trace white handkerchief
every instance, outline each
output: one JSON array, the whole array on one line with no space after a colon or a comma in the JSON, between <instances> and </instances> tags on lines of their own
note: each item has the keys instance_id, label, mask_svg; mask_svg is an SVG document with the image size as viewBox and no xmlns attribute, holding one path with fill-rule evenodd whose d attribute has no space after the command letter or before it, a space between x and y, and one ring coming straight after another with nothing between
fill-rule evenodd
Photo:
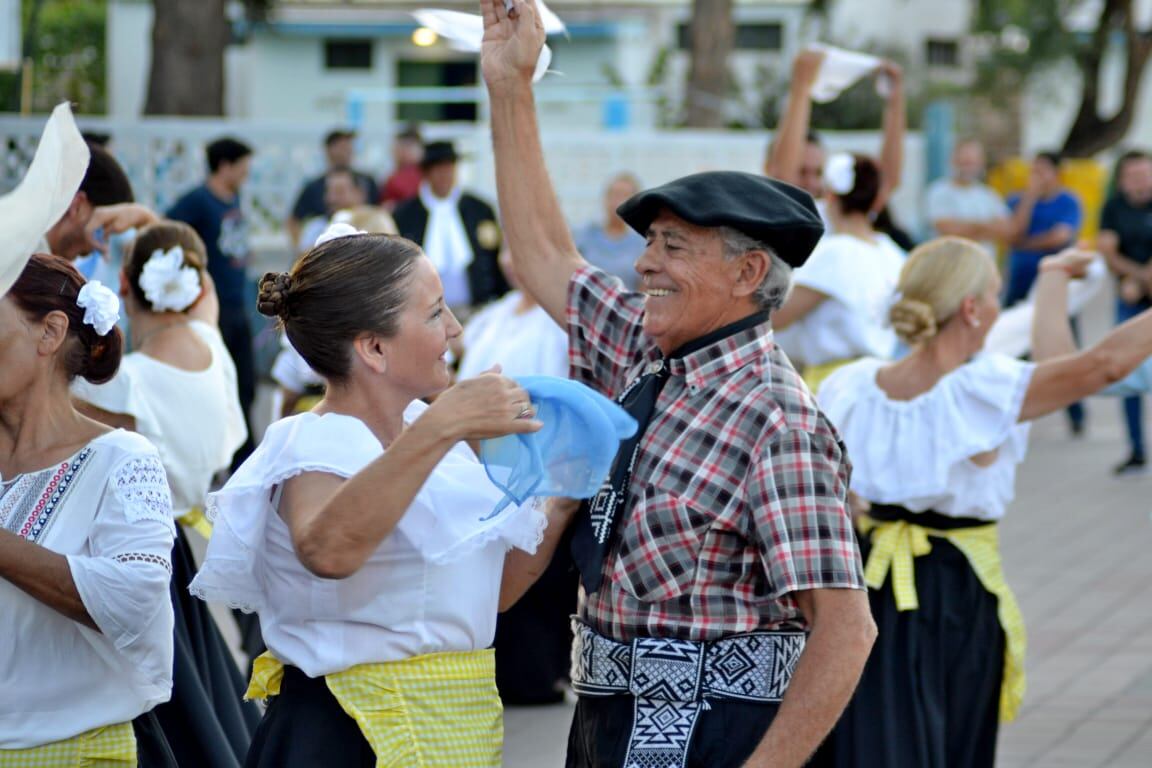
<instances>
[{"instance_id":1,"label":"white handkerchief","mask_svg":"<svg viewBox=\"0 0 1152 768\"><path fill-rule=\"evenodd\" d=\"M480 52L483 36L483 18L478 15L455 11L435 9L422 9L411 13L421 25L435 32L446 40L453 49L465 52ZM566 34L567 30L562 20L541 1L537 0L537 9L541 16L546 34ZM533 81L539 81L547 71L552 59L551 49L546 44L541 51L533 77Z\"/></svg>"},{"instance_id":2,"label":"white handkerchief","mask_svg":"<svg viewBox=\"0 0 1152 768\"><path fill-rule=\"evenodd\" d=\"M63 103L55 108L44 129L35 156L22 181L15 189L0 198L0 297L8 290L19 276L44 235L66 212L85 175L91 154L76 125L69 104Z\"/></svg>"},{"instance_id":3,"label":"white handkerchief","mask_svg":"<svg viewBox=\"0 0 1152 768\"><path fill-rule=\"evenodd\" d=\"M823 52L824 56L818 75L811 92L812 101L826 103L835 99L846 89L865 76L879 68L883 62L876 56L850 51L821 43L810 44L809 49ZM878 91L885 95L878 84Z\"/></svg>"}]
</instances>

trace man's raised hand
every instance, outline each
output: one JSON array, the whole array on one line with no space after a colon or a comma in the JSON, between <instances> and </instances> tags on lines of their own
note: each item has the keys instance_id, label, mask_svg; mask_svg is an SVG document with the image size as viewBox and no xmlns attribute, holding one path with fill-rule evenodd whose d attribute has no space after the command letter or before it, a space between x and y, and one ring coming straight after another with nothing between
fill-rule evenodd
<instances>
[{"instance_id":1,"label":"man's raised hand","mask_svg":"<svg viewBox=\"0 0 1152 768\"><path fill-rule=\"evenodd\" d=\"M534 0L511 0L507 7L504 0L481 0L481 9L484 25L484 33L481 51L481 69L490 94L509 92L521 87L529 87L545 40L545 29Z\"/></svg>"}]
</instances>

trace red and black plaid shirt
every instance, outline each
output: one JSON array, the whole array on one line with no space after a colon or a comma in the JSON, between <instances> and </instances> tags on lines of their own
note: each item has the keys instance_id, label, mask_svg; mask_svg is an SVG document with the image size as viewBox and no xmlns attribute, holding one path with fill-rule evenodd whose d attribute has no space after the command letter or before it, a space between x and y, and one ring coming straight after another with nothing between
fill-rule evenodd
<instances>
[{"instance_id":1,"label":"red and black plaid shirt","mask_svg":"<svg viewBox=\"0 0 1152 768\"><path fill-rule=\"evenodd\" d=\"M773 344L768 323L735 334L670 363L670 374L640 448L613 545L604 562L602 588L582 600L580 617L600 634L625 643L638 636L707 640L758 629L807 628L791 592L821 588L864 589L860 555L845 503L850 471L842 442L783 353ZM568 322L572 376L614 398L652 362L663 358L658 348L641 331L644 297L624 291L619 281L589 266L575 274L569 287Z\"/></svg>"}]
</instances>

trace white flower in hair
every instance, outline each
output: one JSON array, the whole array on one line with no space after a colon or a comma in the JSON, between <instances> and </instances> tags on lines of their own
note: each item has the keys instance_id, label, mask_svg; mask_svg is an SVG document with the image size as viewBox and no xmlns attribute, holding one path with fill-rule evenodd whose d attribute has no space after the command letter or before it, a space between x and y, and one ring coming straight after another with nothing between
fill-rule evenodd
<instances>
[{"instance_id":1,"label":"white flower in hair","mask_svg":"<svg viewBox=\"0 0 1152 768\"><path fill-rule=\"evenodd\" d=\"M99 336L105 336L110 332L120 318L119 310L120 306L120 301L118 296L98 280L93 280L84 284L77 295L76 305L85 310L83 322L93 327Z\"/></svg>"},{"instance_id":2,"label":"white flower in hair","mask_svg":"<svg viewBox=\"0 0 1152 768\"><path fill-rule=\"evenodd\" d=\"M851 192L855 185L856 180L855 169L855 159L852 155L845 153L837 153L832 155L827 159L823 171L824 182L832 192L838 195L845 195Z\"/></svg>"},{"instance_id":3,"label":"white flower in hair","mask_svg":"<svg viewBox=\"0 0 1152 768\"><path fill-rule=\"evenodd\" d=\"M202 290L200 275L197 269L184 265L184 251L178 245L166 251L160 249L154 250L142 270L139 280L139 286L154 310L159 312L168 311L182 312L194 303L201 294Z\"/></svg>"},{"instance_id":4,"label":"white flower in hair","mask_svg":"<svg viewBox=\"0 0 1152 768\"><path fill-rule=\"evenodd\" d=\"M315 240L314 247L335 239L355 235L368 234L363 230L359 230L344 221L333 221Z\"/></svg>"}]
</instances>

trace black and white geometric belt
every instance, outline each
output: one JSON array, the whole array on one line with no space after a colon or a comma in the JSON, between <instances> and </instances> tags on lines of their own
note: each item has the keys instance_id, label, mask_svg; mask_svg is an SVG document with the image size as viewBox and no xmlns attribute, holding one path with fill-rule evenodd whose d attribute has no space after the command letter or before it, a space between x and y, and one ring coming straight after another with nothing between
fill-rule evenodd
<instances>
[{"instance_id":1,"label":"black and white geometric belt","mask_svg":"<svg viewBox=\"0 0 1152 768\"><path fill-rule=\"evenodd\" d=\"M783 698L806 641L805 632L757 632L731 636L709 642L659 638L638 638L625 645L602 636L580 622L574 622L575 640L572 655L572 688L583 696L605 696L627 694L635 697L633 727L624 768L683 768L696 722L701 711L708 708L707 699L733 699L757 702L779 702Z\"/></svg>"}]
</instances>

